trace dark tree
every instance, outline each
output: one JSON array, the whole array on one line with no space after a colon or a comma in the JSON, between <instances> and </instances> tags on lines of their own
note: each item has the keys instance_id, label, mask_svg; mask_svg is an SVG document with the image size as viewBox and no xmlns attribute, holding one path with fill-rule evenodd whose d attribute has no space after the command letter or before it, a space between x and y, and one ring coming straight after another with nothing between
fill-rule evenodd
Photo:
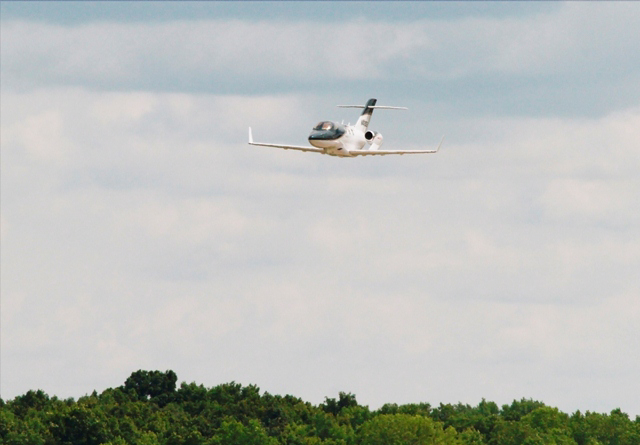
<instances>
[{"instance_id":1,"label":"dark tree","mask_svg":"<svg viewBox=\"0 0 640 445\"><path fill-rule=\"evenodd\" d=\"M157 371L149 371L137 370L125 381L124 388L126 392L134 391L140 401L150 399L161 406L165 405L171 401L171 397L175 392L177 376L173 371L169 370L165 372Z\"/></svg>"},{"instance_id":2,"label":"dark tree","mask_svg":"<svg viewBox=\"0 0 640 445\"><path fill-rule=\"evenodd\" d=\"M325 397L325 402L320 407L326 412L334 415L338 415L342 409L350 407L357 407L358 405L355 394L340 392L339 395L339 399Z\"/></svg>"}]
</instances>

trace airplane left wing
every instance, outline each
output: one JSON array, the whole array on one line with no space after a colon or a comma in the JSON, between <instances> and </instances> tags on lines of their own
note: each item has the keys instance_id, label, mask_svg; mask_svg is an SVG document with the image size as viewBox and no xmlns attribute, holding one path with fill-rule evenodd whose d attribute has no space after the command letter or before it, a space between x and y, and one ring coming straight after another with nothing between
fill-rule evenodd
<instances>
[{"instance_id":1,"label":"airplane left wing","mask_svg":"<svg viewBox=\"0 0 640 445\"><path fill-rule=\"evenodd\" d=\"M349 154L355 156L362 156L381 155L379 156L388 155L418 154L433 153L438 152L441 146L444 139L444 136L443 136L437 148L429 150L349 150Z\"/></svg>"},{"instance_id":2,"label":"airplane left wing","mask_svg":"<svg viewBox=\"0 0 640 445\"><path fill-rule=\"evenodd\" d=\"M286 145L263 143L258 143L253 141L252 132L251 127L249 127L249 145L260 146L278 148L286 149L286 150L290 149L295 150L313 152L324 153L324 150L322 149L309 146L302 146Z\"/></svg>"}]
</instances>

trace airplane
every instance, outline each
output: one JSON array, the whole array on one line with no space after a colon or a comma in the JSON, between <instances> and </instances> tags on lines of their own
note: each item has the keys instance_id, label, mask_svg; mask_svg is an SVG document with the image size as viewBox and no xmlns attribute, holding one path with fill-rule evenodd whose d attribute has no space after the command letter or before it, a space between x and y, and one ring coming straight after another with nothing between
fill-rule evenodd
<instances>
[{"instance_id":1,"label":"airplane","mask_svg":"<svg viewBox=\"0 0 640 445\"><path fill-rule=\"evenodd\" d=\"M379 150L383 142L383 136L379 133L367 129L374 109L407 110L407 107L376 106L377 99L373 98L367 101L366 105L337 105L342 108L360 108L364 109L355 125L346 125L328 121L322 121L313 127L308 139L311 146L304 146L286 145L254 142L251 127L249 127L249 145L297 150L341 157L350 157L376 155L396 155L413 154L436 153L440 148L444 139L444 135L437 148L429 150Z\"/></svg>"}]
</instances>

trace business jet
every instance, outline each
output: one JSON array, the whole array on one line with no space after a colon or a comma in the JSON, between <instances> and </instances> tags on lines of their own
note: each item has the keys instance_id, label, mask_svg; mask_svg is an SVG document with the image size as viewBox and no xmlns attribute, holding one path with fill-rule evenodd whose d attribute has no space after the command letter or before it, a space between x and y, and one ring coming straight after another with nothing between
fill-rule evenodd
<instances>
[{"instance_id":1,"label":"business jet","mask_svg":"<svg viewBox=\"0 0 640 445\"><path fill-rule=\"evenodd\" d=\"M346 125L328 121L321 121L314 127L308 138L310 146L301 146L254 142L251 127L249 127L249 144L251 145L313 152L332 156L347 157L378 155L394 155L436 153L440 148L444 139L444 135L436 149L426 150L380 150L384 137L379 133L367 129L374 109L408 110L404 107L376 106L377 99L372 98L364 105L337 105L342 108L362 108L363 110L355 125Z\"/></svg>"}]
</instances>

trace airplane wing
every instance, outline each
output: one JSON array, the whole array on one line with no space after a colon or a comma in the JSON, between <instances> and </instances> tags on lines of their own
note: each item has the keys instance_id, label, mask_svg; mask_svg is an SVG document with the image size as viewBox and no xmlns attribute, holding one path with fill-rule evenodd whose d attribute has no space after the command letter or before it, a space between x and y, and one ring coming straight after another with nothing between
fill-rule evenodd
<instances>
[{"instance_id":1,"label":"airplane wing","mask_svg":"<svg viewBox=\"0 0 640 445\"><path fill-rule=\"evenodd\" d=\"M418 154L433 153L438 152L441 146L444 139L444 135L436 149L426 150L349 150L349 154L356 156L381 155L379 156L388 155Z\"/></svg>"},{"instance_id":2,"label":"airplane wing","mask_svg":"<svg viewBox=\"0 0 640 445\"><path fill-rule=\"evenodd\" d=\"M403 110L408 110L408 108L407 107L387 106L378 106L372 105L368 106L360 105L337 105L337 107L344 108L357 108L362 109L366 108L375 109L384 109Z\"/></svg>"},{"instance_id":3,"label":"airplane wing","mask_svg":"<svg viewBox=\"0 0 640 445\"><path fill-rule=\"evenodd\" d=\"M253 141L252 132L251 127L249 127L249 145L259 146L270 147L303 151L313 152L324 153L324 150L319 148L308 146L302 146L286 145L263 143L258 143Z\"/></svg>"},{"instance_id":4,"label":"airplane wing","mask_svg":"<svg viewBox=\"0 0 640 445\"><path fill-rule=\"evenodd\" d=\"M418 154L433 153L437 153L437 150L349 150L349 154L356 156L363 156L378 155L380 156L389 155Z\"/></svg>"}]
</instances>

